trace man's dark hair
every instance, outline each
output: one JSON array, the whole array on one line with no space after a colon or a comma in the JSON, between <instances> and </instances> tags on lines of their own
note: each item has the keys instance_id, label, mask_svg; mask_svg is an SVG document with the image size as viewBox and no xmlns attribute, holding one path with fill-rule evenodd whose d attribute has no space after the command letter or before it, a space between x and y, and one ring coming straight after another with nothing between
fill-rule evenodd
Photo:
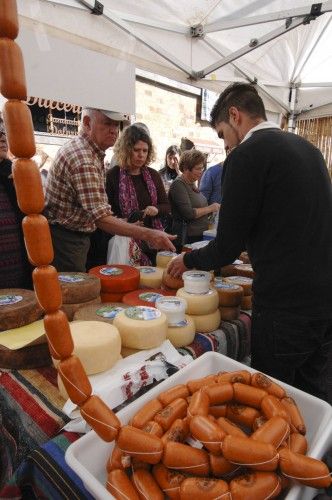
<instances>
[{"instance_id":1,"label":"man's dark hair","mask_svg":"<svg viewBox=\"0 0 332 500\"><path fill-rule=\"evenodd\" d=\"M214 129L218 123L223 122L229 123L229 109L233 106L246 113L252 118L260 118L267 119L265 109L263 102L256 89L253 84L239 83L237 82L230 85L222 92L214 105L210 115L210 124Z\"/></svg>"}]
</instances>

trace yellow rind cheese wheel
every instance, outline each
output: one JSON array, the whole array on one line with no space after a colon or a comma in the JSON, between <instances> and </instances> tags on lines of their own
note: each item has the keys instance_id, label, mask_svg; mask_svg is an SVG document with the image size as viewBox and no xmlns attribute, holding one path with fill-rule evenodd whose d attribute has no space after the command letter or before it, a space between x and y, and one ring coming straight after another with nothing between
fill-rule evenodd
<instances>
[{"instance_id":1,"label":"yellow rind cheese wheel","mask_svg":"<svg viewBox=\"0 0 332 500\"><path fill-rule=\"evenodd\" d=\"M163 269L158 267L146 266L138 266L137 268L140 273L140 282L139 284L140 288L155 288L159 289L161 285L162 281L163 273Z\"/></svg>"},{"instance_id":2,"label":"yellow rind cheese wheel","mask_svg":"<svg viewBox=\"0 0 332 500\"><path fill-rule=\"evenodd\" d=\"M195 324L192 317L188 315L185 315L186 324L182 326L173 326L169 325L167 332L167 337L173 345L173 346L178 348L186 346L192 343L194 339L195 335Z\"/></svg>"},{"instance_id":3,"label":"yellow rind cheese wheel","mask_svg":"<svg viewBox=\"0 0 332 500\"><path fill-rule=\"evenodd\" d=\"M191 315L192 320L193 320L195 325L195 329L197 333L209 333L214 331L218 329L220 325L221 319L221 314L218 308L214 312L204 315Z\"/></svg>"},{"instance_id":4,"label":"yellow rind cheese wheel","mask_svg":"<svg viewBox=\"0 0 332 500\"><path fill-rule=\"evenodd\" d=\"M219 303L219 297L217 291L211 289L205 294L191 294L186 292L184 288L181 288L177 291L176 295L186 300L187 302L187 306L186 313L190 315L203 315L215 312L218 307Z\"/></svg>"}]
</instances>

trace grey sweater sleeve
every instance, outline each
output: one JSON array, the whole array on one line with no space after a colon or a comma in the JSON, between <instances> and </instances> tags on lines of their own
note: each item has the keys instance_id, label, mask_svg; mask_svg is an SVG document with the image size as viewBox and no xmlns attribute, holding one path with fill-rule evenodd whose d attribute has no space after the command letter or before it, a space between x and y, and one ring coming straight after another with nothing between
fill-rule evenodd
<instances>
[{"instance_id":1,"label":"grey sweater sleeve","mask_svg":"<svg viewBox=\"0 0 332 500\"><path fill-rule=\"evenodd\" d=\"M169 193L169 198L172 208L172 212L179 214L181 218L185 219L186 221L190 221L195 219L196 215L196 211L192 206L191 200L186 185L181 180L177 180L172 183Z\"/></svg>"}]
</instances>

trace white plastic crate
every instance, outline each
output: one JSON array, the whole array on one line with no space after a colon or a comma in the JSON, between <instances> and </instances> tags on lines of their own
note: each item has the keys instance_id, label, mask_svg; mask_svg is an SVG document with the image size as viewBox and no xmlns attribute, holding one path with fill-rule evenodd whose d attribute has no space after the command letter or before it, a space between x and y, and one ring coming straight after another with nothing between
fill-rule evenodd
<instances>
[{"instance_id":1,"label":"white plastic crate","mask_svg":"<svg viewBox=\"0 0 332 500\"><path fill-rule=\"evenodd\" d=\"M82 480L87 490L98 500L112 499L114 497L105 489L106 477L106 464L114 445L113 443L104 443L93 430L68 447L65 457L67 463ZM185 383L189 380L199 378L220 371L232 371L244 369L254 372L256 371L240 363L220 354L213 352L208 352L197 359L126 407L117 414L122 423L126 424L135 413L146 403L157 396L160 392L164 391L177 384ZM295 399L303 415L307 429L307 438L309 445L308 454L316 458L320 458L324 452L323 447L328 448L326 437L329 433L330 445L332 440L332 406L323 401L286 384L277 381L283 387L289 395ZM309 500L312 496L312 492L316 490L294 486L286 496L287 500ZM304 496L307 492L310 496Z\"/></svg>"}]
</instances>

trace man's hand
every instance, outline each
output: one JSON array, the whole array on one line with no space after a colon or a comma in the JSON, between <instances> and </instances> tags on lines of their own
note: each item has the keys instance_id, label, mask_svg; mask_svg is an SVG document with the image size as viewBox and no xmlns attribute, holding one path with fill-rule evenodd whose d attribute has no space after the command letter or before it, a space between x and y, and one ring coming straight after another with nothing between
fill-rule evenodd
<instances>
[{"instance_id":1,"label":"man's hand","mask_svg":"<svg viewBox=\"0 0 332 500\"><path fill-rule=\"evenodd\" d=\"M175 278L178 278L182 276L183 272L184 272L189 269L185 266L183 259L184 255L184 253L182 253L182 254L178 256L171 260L168 266L168 273Z\"/></svg>"},{"instance_id":2,"label":"man's hand","mask_svg":"<svg viewBox=\"0 0 332 500\"><path fill-rule=\"evenodd\" d=\"M177 235L170 235L163 231L152 229L148 229L146 236L146 240L152 248L164 250L169 250L175 252L176 250L171 240L176 239Z\"/></svg>"},{"instance_id":3,"label":"man's hand","mask_svg":"<svg viewBox=\"0 0 332 500\"><path fill-rule=\"evenodd\" d=\"M156 216L158 213L158 209L156 207L152 206L148 206L144 209L143 213L143 217L148 216Z\"/></svg>"}]
</instances>

